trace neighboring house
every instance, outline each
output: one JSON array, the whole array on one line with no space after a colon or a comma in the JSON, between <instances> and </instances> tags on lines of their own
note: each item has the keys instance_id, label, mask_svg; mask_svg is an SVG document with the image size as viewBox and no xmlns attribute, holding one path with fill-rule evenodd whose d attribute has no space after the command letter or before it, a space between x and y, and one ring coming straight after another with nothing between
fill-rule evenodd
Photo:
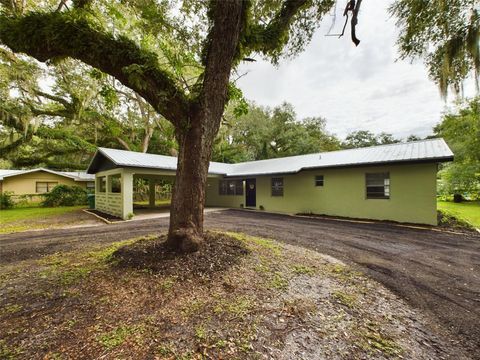
<instances>
[{"instance_id":1,"label":"neighboring house","mask_svg":"<svg viewBox=\"0 0 480 360\"><path fill-rule=\"evenodd\" d=\"M436 200L436 177L439 163L453 160L453 154L443 139L431 139L419 141L272 159L231 164L210 162L205 205L235 208L242 207L282 213L309 213L358 218L437 225ZM155 179L174 180L177 159L173 157L102 148L99 148L86 171L96 176L96 206L98 210L125 218L133 215L133 178L150 179L150 189L155 189ZM149 203L154 206L154 195Z\"/></svg>"},{"instance_id":2,"label":"neighboring house","mask_svg":"<svg viewBox=\"0 0 480 360\"><path fill-rule=\"evenodd\" d=\"M95 186L95 176L82 172L67 172L57 171L41 168L36 169L22 170L0 170L0 193L5 192L9 192L16 196L30 196L34 200L39 198L39 195L49 192L57 185L76 185L93 191Z\"/></svg>"}]
</instances>

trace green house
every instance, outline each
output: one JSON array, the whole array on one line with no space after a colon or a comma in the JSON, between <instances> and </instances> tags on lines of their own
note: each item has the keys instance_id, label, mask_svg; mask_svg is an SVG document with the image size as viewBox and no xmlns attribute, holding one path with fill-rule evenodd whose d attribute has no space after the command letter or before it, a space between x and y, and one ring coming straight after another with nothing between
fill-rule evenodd
<instances>
[{"instance_id":1,"label":"green house","mask_svg":"<svg viewBox=\"0 0 480 360\"><path fill-rule=\"evenodd\" d=\"M295 214L318 214L352 218L369 219L437 225L436 204L436 177L439 163L453 160L453 153L442 138L417 141L296 156L231 164L211 162L207 181L206 206L234 208L247 208L262 211ZM99 148L86 172L96 175L96 209L125 219L134 214L133 199L133 185L136 178L148 180L150 193L149 204L155 205L155 184L159 181L174 181L177 159L173 157L104 148Z\"/></svg>"}]
</instances>

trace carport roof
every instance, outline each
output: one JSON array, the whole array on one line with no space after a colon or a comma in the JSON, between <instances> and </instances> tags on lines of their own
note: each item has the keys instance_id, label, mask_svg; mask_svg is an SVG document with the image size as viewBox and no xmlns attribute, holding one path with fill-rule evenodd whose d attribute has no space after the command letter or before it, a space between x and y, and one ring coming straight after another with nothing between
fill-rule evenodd
<instances>
[{"instance_id":1,"label":"carport roof","mask_svg":"<svg viewBox=\"0 0 480 360\"><path fill-rule=\"evenodd\" d=\"M429 162L443 162L453 160L453 153L442 138L432 139L401 143L319 153L231 164L215 162L210 162L209 173L222 175L230 177L276 174L296 173L303 170L322 168L363 166L396 163ZM175 157L104 148L99 148L87 170L88 173L92 174L107 168L124 167L132 167L147 168L176 171L177 157ZM110 163L105 166L104 162Z\"/></svg>"}]
</instances>

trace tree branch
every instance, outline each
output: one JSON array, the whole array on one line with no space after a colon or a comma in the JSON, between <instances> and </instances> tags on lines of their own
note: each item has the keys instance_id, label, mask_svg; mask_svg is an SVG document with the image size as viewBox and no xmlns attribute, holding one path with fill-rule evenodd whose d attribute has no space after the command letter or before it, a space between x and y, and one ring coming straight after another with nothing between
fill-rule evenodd
<instances>
[{"instance_id":1,"label":"tree branch","mask_svg":"<svg viewBox=\"0 0 480 360\"><path fill-rule=\"evenodd\" d=\"M50 94L42 91L38 89L33 89L33 92L37 95L48 99L53 101L58 102L65 106L67 108L73 106L67 100L62 97Z\"/></svg>"},{"instance_id":2,"label":"tree branch","mask_svg":"<svg viewBox=\"0 0 480 360\"><path fill-rule=\"evenodd\" d=\"M310 4L310 0L285 0L280 10L272 20L266 25L254 25L249 28L245 37L243 45L248 51L258 51L263 53L267 53L281 48L285 39L285 34L287 34L294 16L303 8Z\"/></svg>"},{"instance_id":3,"label":"tree branch","mask_svg":"<svg viewBox=\"0 0 480 360\"><path fill-rule=\"evenodd\" d=\"M23 52L43 62L64 57L69 57L77 59L114 77L126 86L138 93L161 114L176 126L187 117L190 102L181 89L177 87L171 75L159 67L157 56L153 53L141 49L132 41L124 37L115 37L96 28L86 20L72 11L61 13L33 13L20 17L11 17L4 15L0 15L0 42L8 46L15 52Z\"/></svg>"}]
</instances>

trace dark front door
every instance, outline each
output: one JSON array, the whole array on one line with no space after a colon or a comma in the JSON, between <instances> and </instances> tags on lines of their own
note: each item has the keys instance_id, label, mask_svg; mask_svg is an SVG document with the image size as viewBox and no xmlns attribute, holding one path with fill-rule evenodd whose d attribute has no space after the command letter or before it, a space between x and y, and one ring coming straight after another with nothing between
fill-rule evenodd
<instances>
[{"instance_id":1,"label":"dark front door","mask_svg":"<svg viewBox=\"0 0 480 360\"><path fill-rule=\"evenodd\" d=\"M256 179L247 179L246 182L246 207L256 207Z\"/></svg>"}]
</instances>

